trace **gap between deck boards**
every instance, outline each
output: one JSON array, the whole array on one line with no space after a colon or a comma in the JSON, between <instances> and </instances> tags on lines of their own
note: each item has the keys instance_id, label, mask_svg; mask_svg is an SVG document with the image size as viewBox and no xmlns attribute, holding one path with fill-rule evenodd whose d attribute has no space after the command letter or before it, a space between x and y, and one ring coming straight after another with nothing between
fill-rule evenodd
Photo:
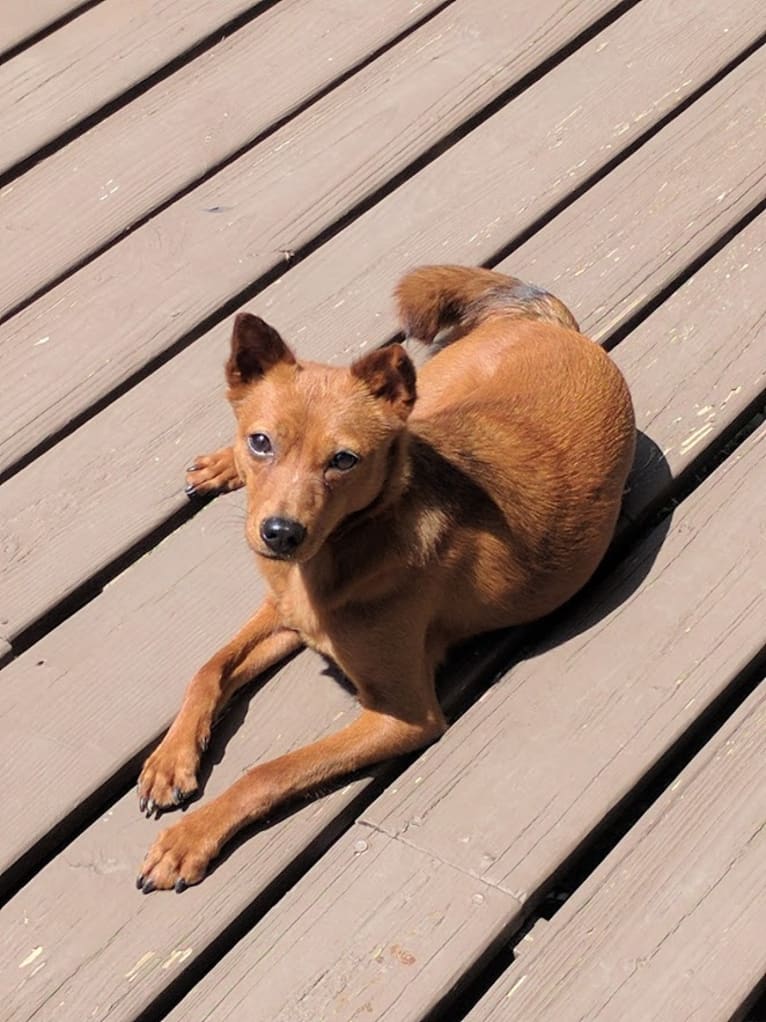
<instances>
[{"instance_id":1,"label":"gap between deck boards","mask_svg":"<svg viewBox=\"0 0 766 1022\"><path fill-rule=\"evenodd\" d=\"M350 0L334 4L331 12L323 12L320 45L314 42L315 26L307 17L306 0L276 5L116 113L98 123L19 178L0 196L8 229L16 235L13 260L0 261L0 272L6 280L0 311L1 325L189 193L265 142L269 137L410 37L420 38L422 29L450 7L455 0L434 1L401 11L401 0L380 3L360 22L358 4ZM74 223L47 223L47 247L39 250L39 221L59 205L69 206ZM312 47L312 57L301 65L299 76L283 74L295 54ZM261 56L256 63L251 58L256 46ZM221 215L228 207L211 207Z\"/></svg>"},{"instance_id":2,"label":"gap between deck boards","mask_svg":"<svg viewBox=\"0 0 766 1022\"><path fill-rule=\"evenodd\" d=\"M447 119L448 137L440 139L443 121L424 118L423 130L415 132L408 111L459 98L467 85L460 64L448 62L457 69L457 89L441 99L444 60L427 65L426 71L414 79L404 52L399 85L404 93L404 122L381 149L380 129L368 124L363 147L344 127L342 113L355 104L356 77L306 113L295 117L254 154L250 152L172 204L126 238L5 324L1 341L13 375L11 430L3 445L2 481L91 419L93 415L136 386L246 301L320 248L402 184L491 115L490 107L456 125ZM500 74L491 74L450 113L454 117L494 96L501 106L515 89L521 92L542 74L545 57L557 64L566 50L597 30L598 23L588 25L562 47L558 32L535 41L533 49L517 53ZM201 209L216 208L223 194L236 215L220 222L199 215ZM29 357L51 382L44 388L31 387L27 367ZM118 268L127 260L140 268L138 277L125 280ZM79 296L84 292L91 296L87 323L83 327ZM177 257L186 261L185 281L179 281L175 268ZM473 57L486 72L484 42ZM443 43L437 31L436 41L450 58L448 34ZM136 319L136 310L148 304L155 309ZM294 191L308 195L296 211ZM82 372L83 347L89 352L86 374ZM97 285L105 276L113 283L105 289ZM193 279L197 273L206 283L201 290ZM287 262L279 250L287 245L291 254ZM253 189L254 173L265 193ZM284 189L286 165L292 187ZM173 287L172 307L167 302L168 287ZM613 11L598 21L616 20ZM14 366L23 350L24 366ZM369 69L374 83L378 65ZM729 53L729 39L719 45ZM385 104L385 92L376 102ZM314 195L319 180L322 191Z\"/></svg>"}]
</instances>

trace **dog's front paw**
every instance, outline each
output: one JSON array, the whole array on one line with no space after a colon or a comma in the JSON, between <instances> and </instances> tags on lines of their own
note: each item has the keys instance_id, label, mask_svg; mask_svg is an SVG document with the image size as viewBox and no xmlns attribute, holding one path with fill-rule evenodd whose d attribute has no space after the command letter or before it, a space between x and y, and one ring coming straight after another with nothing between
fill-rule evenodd
<instances>
[{"instance_id":1,"label":"dog's front paw","mask_svg":"<svg viewBox=\"0 0 766 1022\"><path fill-rule=\"evenodd\" d=\"M215 823L210 817L210 809L206 808L190 814L177 824L161 832L147 853L136 881L137 888L145 893L157 890L174 888L179 893L187 887L198 883L205 877L210 861L218 854L219 846L214 836Z\"/></svg>"},{"instance_id":2,"label":"dog's front paw","mask_svg":"<svg viewBox=\"0 0 766 1022\"><path fill-rule=\"evenodd\" d=\"M206 455L199 455L187 469L185 491L189 497L237 489L244 485L236 465L232 448L227 447Z\"/></svg>"},{"instance_id":3,"label":"dog's front paw","mask_svg":"<svg viewBox=\"0 0 766 1022\"><path fill-rule=\"evenodd\" d=\"M169 809L180 805L193 796L197 790L197 774L200 757L200 744L195 741L191 742L178 740L169 734L145 762L138 781L139 810L150 816L157 810Z\"/></svg>"}]
</instances>

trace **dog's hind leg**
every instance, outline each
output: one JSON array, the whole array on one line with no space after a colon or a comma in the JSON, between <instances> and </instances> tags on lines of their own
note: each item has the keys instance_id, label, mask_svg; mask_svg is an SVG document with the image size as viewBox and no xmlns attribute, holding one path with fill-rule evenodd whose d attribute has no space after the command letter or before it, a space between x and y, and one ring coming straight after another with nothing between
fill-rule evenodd
<instances>
[{"instance_id":1,"label":"dog's hind leg","mask_svg":"<svg viewBox=\"0 0 766 1022\"><path fill-rule=\"evenodd\" d=\"M243 486L244 482L237 468L232 447L226 447L206 455L198 455L186 471L186 481L185 492L190 496L209 494L234 490Z\"/></svg>"},{"instance_id":2,"label":"dog's hind leg","mask_svg":"<svg viewBox=\"0 0 766 1022\"><path fill-rule=\"evenodd\" d=\"M144 764L138 783L139 808L150 813L158 809L167 809L186 801L197 789L197 774L201 753L206 748L215 716L238 689L302 645L298 634L282 627L275 606L268 599L229 644L217 652L195 675L188 687L179 712L164 739Z\"/></svg>"}]
</instances>

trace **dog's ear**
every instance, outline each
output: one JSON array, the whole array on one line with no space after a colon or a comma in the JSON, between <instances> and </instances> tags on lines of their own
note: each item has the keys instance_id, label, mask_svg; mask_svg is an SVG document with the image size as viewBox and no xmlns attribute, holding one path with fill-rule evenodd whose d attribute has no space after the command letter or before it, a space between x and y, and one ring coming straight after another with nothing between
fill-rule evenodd
<instances>
[{"instance_id":1,"label":"dog's ear","mask_svg":"<svg viewBox=\"0 0 766 1022\"><path fill-rule=\"evenodd\" d=\"M365 383L370 392L375 397L389 402L402 420L406 420L414 404L416 397L416 373L414 365L401 344L393 344L373 351L351 365L351 374Z\"/></svg>"},{"instance_id":2,"label":"dog's ear","mask_svg":"<svg viewBox=\"0 0 766 1022\"><path fill-rule=\"evenodd\" d=\"M296 359L275 329L258 317L248 313L240 313L235 316L232 334L230 355L226 365L226 377L230 390L236 393L239 388L262 376L277 363L294 364Z\"/></svg>"}]
</instances>

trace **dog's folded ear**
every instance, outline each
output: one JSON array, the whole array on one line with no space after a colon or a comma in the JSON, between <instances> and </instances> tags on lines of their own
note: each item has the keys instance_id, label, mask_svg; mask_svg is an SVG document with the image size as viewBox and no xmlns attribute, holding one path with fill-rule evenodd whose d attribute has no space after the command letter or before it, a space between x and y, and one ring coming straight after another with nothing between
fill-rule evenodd
<instances>
[{"instance_id":1,"label":"dog's folded ear","mask_svg":"<svg viewBox=\"0 0 766 1022\"><path fill-rule=\"evenodd\" d=\"M232 334L230 355L226 365L226 379L231 390L236 393L237 389L264 375L269 369L279 363L294 364L296 359L276 330L260 318L249 313L240 313L235 316Z\"/></svg>"},{"instance_id":2,"label":"dog's folded ear","mask_svg":"<svg viewBox=\"0 0 766 1022\"><path fill-rule=\"evenodd\" d=\"M416 370L404 348L399 344L393 344L373 351L352 363L351 374L363 382L374 397L390 402L396 413L402 420L406 420L414 404L416 397Z\"/></svg>"}]
</instances>

